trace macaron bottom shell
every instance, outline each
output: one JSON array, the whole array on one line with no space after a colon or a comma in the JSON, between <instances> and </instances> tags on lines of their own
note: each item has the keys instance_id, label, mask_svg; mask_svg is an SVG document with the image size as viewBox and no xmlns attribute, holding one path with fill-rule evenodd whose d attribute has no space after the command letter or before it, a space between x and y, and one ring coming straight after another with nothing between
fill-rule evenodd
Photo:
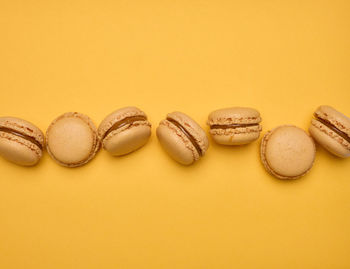
<instances>
[{"instance_id":1,"label":"macaron bottom shell","mask_svg":"<svg viewBox=\"0 0 350 269\"><path fill-rule=\"evenodd\" d=\"M148 141L151 135L151 128L149 124L142 124L138 125L135 125L123 130L116 130L107 135L102 141L103 148L114 156L120 156L125 155L134 151L144 146Z\"/></svg>"},{"instance_id":2,"label":"macaron bottom shell","mask_svg":"<svg viewBox=\"0 0 350 269\"><path fill-rule=\"evenodd\" d=\"M336 156L341 158L345 158L350 157L350 143L346 141L341 137L335 133L326 126L320 122L314 119L313 119L309 128L309 131L312 136L317 142L319 144L322 146L327 150Z\"/></svg>"},{"instance_id":3,"label":"macaron bottom shell","mask_svg":"<svg viewBox=\"0 0 350 269\"><path fill-rule=\"evenodd\" d=\"M38 163L42 156L42 150L37 147L36 145L32 144L24 139L17 137L9 135L0 135L0 156L9 161L19 165L26 166L32 166Z\"/></svg>"},{"instance_id":4,"label":"macaron bottom shell","mask_svg":"<svg viewBox=\"0 0 350 269\"><path fill-rule=\"evenodd\" d=\"M255 127L246 128L228 129L210 129L210 133L214 141L219 144L231 146L232 145L245 145L250 143L258 139L260 135L261 126L257 126Z\"/></svg>"}]
</instances>

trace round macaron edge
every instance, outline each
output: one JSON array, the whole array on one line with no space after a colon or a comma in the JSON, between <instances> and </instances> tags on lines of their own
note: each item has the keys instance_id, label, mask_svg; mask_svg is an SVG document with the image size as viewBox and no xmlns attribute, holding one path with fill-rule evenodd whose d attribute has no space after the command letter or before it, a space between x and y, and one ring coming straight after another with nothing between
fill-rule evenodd
<instances>
[{"instance_id":1,"label":"round macaron edge","mask_svg":"<svg viewBox=\"0 0 350 269\"><path fill-rule=\"evenodd\" d=\"M299 175L295 176L285 176L280 174L276 172L271 168L265 155L266 151L266 149L269 137L277 130L280 128L287 127L294 127L299 129L303 131L311 140L314 145L314 150L316 151L315 145L313 140L311 136L304 130L294 125L288 124L284 124L286 125L281 125L274 128L270 130L265 134L261 140L260 149L260 155L262 164L269 173L277 178L285 180L287 179L290 180L298 179L308 174L313 166L315 159L315 154L312 162L310 166L306 171Z\"/></svg>"},{"instance_id":2,"label":"round macaron edge","mask_svg":"<svg viewBox=\"0 0 350 269\"><path fill-rule=\"evenodd\" d=\"M81 166L87 163L93 159L97 153L100 148L100 144L97 133L97 129L93 122L92 121L87 115L77 112L66 112L52 121L48 128L46 132L46 140L45 138L46 149L51 158L53 159L59 164L63 166L72 168ZM87 158L77 163L65 163L57 159L51 151L48 143L50 130L55 123L64 118L69 118L71 117L75 117L80 119L86 123L91 131L93 135L93 144L90 152Z\"/></svg>"}]
</instances>

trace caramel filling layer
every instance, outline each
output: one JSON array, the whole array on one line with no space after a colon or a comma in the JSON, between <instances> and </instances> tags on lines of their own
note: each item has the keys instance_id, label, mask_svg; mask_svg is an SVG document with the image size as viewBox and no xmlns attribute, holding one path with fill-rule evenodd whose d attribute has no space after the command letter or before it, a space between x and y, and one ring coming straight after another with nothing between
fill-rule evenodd
<instances>
[{"instance_id":1,"label":"caramel filling layer","mask_svg":"<svg viewBox=\"0 0 350 269\"><path fill-rule=\"evenodd\" d=\"M316 119L320 122L327 126L330 129L343 138L348 142L350 143L350 137L344 132L338 129L338 128L328 121L319 117L316 115L315 114Z\"/></svg>"},{"instance_id":2,"label":"caramel filling layer","mask_svg":"<svg viewBox=\"0 0 350 269\"><path fill-rule=\"evenodd\" d=\"M19 132L10 128L2 127L0 127L0 132L3 132L7 133L23 138L28 141L34 144L42 150L42 144L34 138L30 136Z\"/></svg>"},{"instance_id":3,"label":"caramel filling layer","mask_svg":"<svg viewBox=\"0 0 350 269\"><path fill-rule=\"evenodd\" d=\"M169 118L166 119L177 127L183 132L193 145L196 149L199 155L200 156L204 155L203 154L201 149L199 145L193 136L179 123L173 119Z\"/></svg>"},{"instance_id":4,"label":"caramel filling layer","mask_svg":"<svg viewBox=\"0 0 350 269\"><path fill-rule=\"evenodd\" d=\"M211 124L210 129L230 129L241 128L246 127L257 126L260 124L258 123L253 123L249 124L233 124L221 125L215 124L217 125L212 125Z\"/></svg>"},{"instance_id":5,"label":"caramel filling layer","mask_svg":"<svg viewBox=\"0 0 350 269\"><path fill-rule=\"evenodd\" d=\"M133 117L128 117L122 120L117 122L104 134L103 139L110 133L113 131L118 129L124 126L129 125L135 122L136 121L144 121L148 119L144 116L131 116Z\"/></svg>"}]
</instances>

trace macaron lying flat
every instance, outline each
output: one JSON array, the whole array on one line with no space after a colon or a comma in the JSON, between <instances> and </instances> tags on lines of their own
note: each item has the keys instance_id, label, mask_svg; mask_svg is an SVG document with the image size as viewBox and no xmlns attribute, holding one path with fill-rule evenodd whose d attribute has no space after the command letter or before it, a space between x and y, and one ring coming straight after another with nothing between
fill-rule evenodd
<instances>
[{"instance_id":1,"label":"macaron lying flat","mask_svg":"<svg viewBox=\"0 0 350 269\"><path fill-rule=\"evenodd\" d=\"M332 107L328 106L320 106L314 113L315 118L311 122L309 129L309 131L313 138L321 145L330 152L337 156L342 158L346 158L350 156L350 118L346 116Z\"/></svg>"},{"instance_id":2,"label":"macaron lying flat","mask_svg":"<svg viewBox=\"0 0 350 269\"><path fill-rule=\"evenodd\" d=\"M97 136L97 129L89 117L83 114L75 112L69 112L60 116L53 121L47 130L46 135L46 145L49 155L60 165L68 167L75 167L83 165L90 161L96 154L99 149L99 142Z\"/></svg>"},{"instance_id":3,"label":"macaron lying flat","mask_svg":"<svg viewBox=\"0 0 350 269\"><path fill-rule=\"evenodd\" d=\"M289 125L282 125L266 133L262 140L260 149L261 161L268 172L274 176L281 179L296 179L306 174L310 170L313 165L315 157L315 145L311 137L303 130L295 126Z\"/></svg>"},{"instance_id":4,"label":"macaron lying flat","mask_svg":"<svg viewBox=\"0 0 350 269\"><path fill-rule=\"evenodd\" d=\"M161 145L164 149L173 159L182 164L189 165L196 161L205 154L209 145L208 139L204 131L194 120L184 113L178 112L172 112L167 115L167 118L161 121L157 129L156 133Z\"/></svg>"},{"instance_id":5,"label":"macaron lying flat","mask_svg":"<svg viewBox=\"0 0 350 269\"><path fill-rule=\"evenodd\" d=\"M148 121L145 113L136 107L126 107L117 110L107 116L101 123L98 129L98 137L102 144L103 148L113 155L116 156L124 155L134 151L146 144L151 134L151 125Z\"/></svg>"},{"instance_id":6,"label":"macaron lying flat","mask_svg":"<svg viewBox=\"0 0 350 269\"><path fill-rule=\"evenodd\" d=\"M214 141L219 144L228 145L240 145L247 144L259 138L260 133L262 128L260 124L261 120L260 113L256 110L252 108L240 107L231 107L233 108L228 108L216 110L209 114L207 123L210 127L210 133Z\"/></svg>"},{"instance_id":7,"label":"macaron lying flat","mask_svg":"<svg viewBox=\"0 0 350 269\"><path fill-rule=\"evenodd\" d=\"M40 129L31 123L22 119L17 118L13 117L0 117L0 156L10 161L19 165L28 166L36 165L41 158L44 145L44 135Z\"/></svg>"}]
</instances>

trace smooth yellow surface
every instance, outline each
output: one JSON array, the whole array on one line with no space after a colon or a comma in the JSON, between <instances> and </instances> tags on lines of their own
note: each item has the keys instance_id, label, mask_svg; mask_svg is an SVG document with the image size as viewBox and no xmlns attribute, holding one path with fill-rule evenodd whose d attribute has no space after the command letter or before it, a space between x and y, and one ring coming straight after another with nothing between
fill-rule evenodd
<instances>
[{"instance_id":1,"label":"smooth yellow surface","mask_svg":"<svg viewBox=\"0 0 350 269\"><path fill-rule=\"evenodd\" d=\"M331 105L350 116L350 1L159 1L0 1L0 85L1 99L0 114L21 117L36 124L44 131L55 117L67 111L85 112L98 124L107 114L120 107L134 105L144 110L152 123L152 138L143 149L124 157L112 157L102 150L92 162L81 168L71 169L58 166L46 153L39 166L24 169L0 158L0 269L14 269L177 268L223 269L240 268L350 268L350 159L336 159L318 146L314 168L301 180L281 181L268 175L259 161L259 140L248 146L228 147L211 144L206 156L192 167L184 167L172 161L161 148L155 136L155 128L168 112L178 110L189 114L206 129L207 115L214 109L237 105L254 107L260 111L263 119L263 133L279 124L293 124L306 129L317 106L321 104Z\"/></svg>"}]
</instances>

